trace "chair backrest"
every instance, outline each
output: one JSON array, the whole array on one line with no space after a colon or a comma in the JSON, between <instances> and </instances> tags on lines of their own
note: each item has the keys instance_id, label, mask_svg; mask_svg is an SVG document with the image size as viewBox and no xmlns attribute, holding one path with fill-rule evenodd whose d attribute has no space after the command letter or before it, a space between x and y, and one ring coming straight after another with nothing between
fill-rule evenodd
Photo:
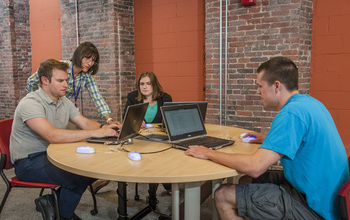
<instances>
[{"instance_id":1,"label":"chair backrest","mask_svg":"<svg viewBox=\"0 0 350 220\"><path fill-rule=\"evenodd\" d=\"M10 119L0 120L0 145L1 159L1 163L5 162L3 160L7 161L6 162L6 164L4 167L5 169L9 169L13 167L12 162L11 164L10 156L9 145L13 119L12 118Z\"/></svg>"},{"instance_id":2,"label":"chair backrest","mask_svg":"<svg viewBox=\"0 0 350 220\"><path fill-rule=\"evenodd\" d=\"M340 216L342 220L345 219L350 219L350 178L341 188L338 193ZM348 159L349 167L350 170L350 156Z\"/></svg>"}]
</instances>

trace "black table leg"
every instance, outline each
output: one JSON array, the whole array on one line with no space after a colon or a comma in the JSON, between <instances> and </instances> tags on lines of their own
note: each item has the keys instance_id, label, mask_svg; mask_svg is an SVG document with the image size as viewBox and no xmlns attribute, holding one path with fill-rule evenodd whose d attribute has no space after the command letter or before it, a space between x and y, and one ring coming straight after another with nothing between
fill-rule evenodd
<instances>
[{"instance_id":1,"label":"black table leg","mask_svg":"<svg viewBox=\"0 0 350 220\"><path fill-rule=\"evenodd\" d=\"M156 204L157 206L158 201L156 197L156 193L158 185L159 184L150 183L152 184L149 184L149 191L148 203L147 207L146 207L140 211L131 218L131 220L137 220L141 219L148 214L156 209Z\"/></svg>"},{"instance_id":2,"label":"black table leg","mask_svg":"<svg viewBox=\"0 0 350 220\"><path fill-rule=\"evenodd\" d=\"M126 193L127 184L124 182L118 182L118 187L117 191L118 197L118 214L119 216L118 220L126 220L128 219L127 210L127 191Z\"/></svg>"}]
</instances>

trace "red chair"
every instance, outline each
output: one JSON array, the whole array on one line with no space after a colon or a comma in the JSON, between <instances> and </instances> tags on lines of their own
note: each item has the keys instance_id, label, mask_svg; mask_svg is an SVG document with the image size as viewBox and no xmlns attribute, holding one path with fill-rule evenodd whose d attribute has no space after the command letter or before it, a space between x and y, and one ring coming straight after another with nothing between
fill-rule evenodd
<instances>
[{"instance_id":1,"label":"red chair","mask_svg":"<svg viewBox=\"0 0 350 220\"><path fill-rule=\"evenodd\" d=\"M0 174L5 183L7 188L1 203L0 208L0 215L8 196L12 188L16 187L29 188L40 188L41 190L39 196L42 196L44 189L50 189L54 197L55 208L57 215L57 219L60 219L59 214L58 200L56 190L60 186L56 184L35 182L27 182L18 180L16 176L8 179L3 170L8 170L14 168L13 164L11 162L10 158L9 143L12 126L13 119L6 119L0 121L0 151L1 155L0 160ZM98 213L95 195L92 192L94 208L91 212L92 216ZM92 187L90 184L90 190L92 191Z\"/></svg>"},{"instance_id":2,"label":"red chair","mask_svg":"<svg viewBox=\"0 0 350 220\"><path fill-rule=\"evenodd\" d=\"M350 178L341 188L338 193L338 199L340 212L340 216L342 220L349 220L350 218ZM348 158L349 166L350 168L350 157Z\"/></svg>"}]
</instances>

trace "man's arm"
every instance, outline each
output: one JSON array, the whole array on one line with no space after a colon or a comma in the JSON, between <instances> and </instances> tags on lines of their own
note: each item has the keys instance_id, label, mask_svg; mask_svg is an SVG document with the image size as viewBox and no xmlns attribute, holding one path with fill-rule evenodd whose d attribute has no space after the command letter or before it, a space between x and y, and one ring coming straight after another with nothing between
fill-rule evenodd
<instances>
[{"instance_id":1,"label":"man's arm","mask_svg":"<svg viewBox=\"0 0 350 220\"><path fill-rule=\"evenodd\" d=\"M91 137L95 137L114 136L118 133L113 129L111 129L117 125L104 126L103 128L99 128L100 124L96 122L94 123L86 121L84 122L80 122L76 125L80 124L84 127L88 126L91 130L77 130L59 129L54 127L50 124L46 118L43 117L33 118L26 121L26 124L35 132L50 143L66 143L80 141L84 140ZM73 118L72 122L77 120L81 121L77 117L81 116L86 119L84 116L79 115Z\"/></svg>"},{"instance_id":2,"label":"man's arm","mask_svg":"<svg viewBox=\"0 0 350 220\"><path fill-rule=\"evenodd\" d=\"M89 119L85 117L80 114L70 120L72 123L76 125L80 128L84 130L87 130L98 129L100 125L101 124L93 120Z\"/></svg>"},{"instance_id":3,"label":"man's arm","mask_svg":"<svg viewBox=\"0 0 350 220\"><path fill-rule=\"evenodd\" d=\"M192 156L202 159L208 159L235 169L240 172L248 175L255 178L259 176L265 172L269 167L283 157L283 155L273 151L266 149L260 148L253 154L230 154L214 150L212 150L202 146L191 146L184 154Z\"/></svg>"},{"instance_id":4,"label":"man's arm","mask_svg":"<svg viewBox=\"0 0 350 220\"><path fill-rule=\"evenodd\" d=\"M87 130L96 129L100 128L101 124L93 120L87 118L81 115L78 115L72 119L71 122L76 125L80 128L84 130ZM116 121L115 122L112 126L109 127L112 128L116 128L120 129L122 125L120 122Z\"/></svg>"},{"instance_id":5,"label":"man's arm","mask_svg":"<svg viewBox=\"0 0 350 220\"><path fill-rule=\"evenodd\" d=\"M250 136L255 136L256 138L257 139L253 139L248 142L251 143L257 143L261 144L264 140L266 136L266 135L256 132L250 131L252 132L247 132L247 134L242 137L244 138Z\"/></svg>"}]
</instances>

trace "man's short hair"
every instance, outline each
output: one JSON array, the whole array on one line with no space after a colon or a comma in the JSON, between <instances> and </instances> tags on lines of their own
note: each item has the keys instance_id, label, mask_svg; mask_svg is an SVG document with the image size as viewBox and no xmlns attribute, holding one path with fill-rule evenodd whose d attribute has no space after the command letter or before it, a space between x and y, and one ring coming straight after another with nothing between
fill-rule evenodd
<instances>
[{"instance_id":1,"label":"man's short hair","mask_svg":"<svg viewBox=\"0 0 350 220\"><path fill-rule=\"evenodd\" d=\"M40 82L41 85L42 83L41 77L44 76L51 82L52 75L53 69L56 69L65 71L69 68L69 64L67 63L61 62L57 60L53 59L47 59L40 64L37 71Z\"/></svg>"},{"instance_id":2,"label":"man's short hair","mask_svg":"<svg viewBox=\"0 0 350 220\"><path fill-rule=\"evenodd\" d=\"M263 74L262 80L267 81L268 84L271 85L277 80L284 84L287 90L290 91L298 90L298 69L295 63L289 59L285 57L274 57L260 65L257 70L257 73L260 73L264 71L264 76Z\"/></svg>"}]
</instances>

